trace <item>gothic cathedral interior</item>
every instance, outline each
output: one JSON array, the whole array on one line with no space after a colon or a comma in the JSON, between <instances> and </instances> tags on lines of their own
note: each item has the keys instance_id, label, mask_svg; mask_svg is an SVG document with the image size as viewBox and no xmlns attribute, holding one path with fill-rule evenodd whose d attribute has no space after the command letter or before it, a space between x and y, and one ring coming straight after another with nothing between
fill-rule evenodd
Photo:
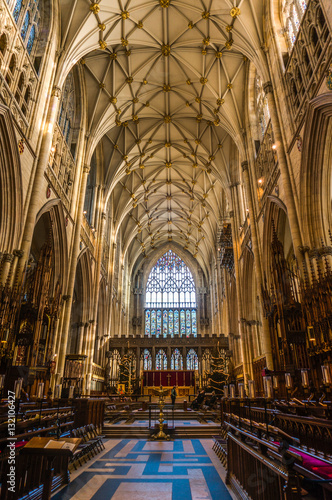
<instances>
[{"instance_id":1,"label":"gothic cathedral interior","mask_svg":"<svg viewBox=\"0 0 332 500\"><path fill-rule=\"evenodd\" d=\"M197 500L243 499L266 500L332 499L332 0L0 0L0 500L30 499Z\"/></svg>"}]
</instances>

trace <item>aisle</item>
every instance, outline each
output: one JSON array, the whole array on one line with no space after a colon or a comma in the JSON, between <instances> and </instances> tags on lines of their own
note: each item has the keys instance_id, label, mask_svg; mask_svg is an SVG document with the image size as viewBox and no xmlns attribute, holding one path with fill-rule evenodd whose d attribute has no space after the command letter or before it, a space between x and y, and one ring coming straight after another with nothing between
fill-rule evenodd
<instances>
[{"instance_id":1,"label":"aisle","mask_svg":"<svg viewBox=\"0 0 332 500\"><path fill-rule=\"evenodd\" d=\"M219 461L212 450L213 441L209 439L178 440L169 442L154 442L143 440L135 440L122 439L106 441L106 451L94 460L88 463L78 471L72 474L70 484L53 496L53 500L125 500L230 500L231 496L223 482L224 471Z\"/></svg>"}]
</instances>

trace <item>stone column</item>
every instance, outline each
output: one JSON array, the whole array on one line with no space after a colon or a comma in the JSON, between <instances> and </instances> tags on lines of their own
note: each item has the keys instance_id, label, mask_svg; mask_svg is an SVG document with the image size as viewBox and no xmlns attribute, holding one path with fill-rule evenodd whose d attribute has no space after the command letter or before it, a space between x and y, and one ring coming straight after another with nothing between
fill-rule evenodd
<instances>
[{"instance_id":1,"label":"stone column","mask_svg":"<svg viewBox=\"0 0 332 500\"><path fill-rule=\"evenodd\" d=\"M241 348L243 368L244 381L246 383L251 370L250 364L248 358L248 354L246 350L245 341L245 333L241 319L243 318L243 312L241 290L241 279L239 267L239 246L238 235L235 218L234 217L234 211L231 211L229 215L230 215L232 231L233 242L234 260L234 264L236 280L236 290L238 307L239 327L241 343ZM234 205L234 196L232 196L233 200L233 207Z\"/></svg>"},{"instance_id":2,"label":"stone column","mask_svg":"<svg viewBox=\"0 0 332 500\"><path fill-rule=\"evenodd\" d=\"M77 339L75 349L75 353L78 354L83 354L82 350L83 346L84 332L84 324L83 322L79 322L78 324L77 322Z\"/></svg>"},{"instance_id":3,"label":"stone column","mask_svg":"<svg viewBox=\"0 0 332 500\"><path fill-rule=\"evenodd\" d=\"M35 226L36 216L40 207L40 195L44 182L44 173L48 164L53 135L53 130L56 119L57 118L58 108L61 96L61 88L54 86L52 92L50 100L48 112L45 125L35 173L31 195L21 244L21 249L23 253L23 259L27 260L29 255L31 245ZM20 266L18 274L18 278L20 281L22 275L24 266Z\"/></svg>"},{"instance_id":4,"label":"stone column","mask_svg":"<svg viewBox=\"0 0 332 500\"><path fill-rule=\"evenodd\" d=\"M0 284L3 285L4 285L7 279L8 274L11 266L12 260L13 262L14 255L9 253L4 253L2 259L2 265L0 277Z\"/></svg>"},{"instance_id":5,"label":"stone column","mask_svg":"<svg viewBox=\"0 0 332 500\"><path fill-rule=\"evenodd\" d=\"M77 261L80 249L80 238L85 194L87 179L90 168L87 164L83 168L83 170L78 205L76 221L73 238L72 252L69 273L67 288L67 293L70 297L65 304L65 308L62 332L60 340L57 369L58 377L62 378L64 367L67 342L69 329L73 294L76 273Z\"/></svg>"},{"instance_id":6,"label":"stone column","mask_svg":"<svg viewBox=\"0 0 332 500\"><path fill-rule=\"evenodd\" d=\"M304 260L303 256L300 250L303 246L303 245L299 223L290 175L280 127L279 121L272 83L269 81L263 85L264 91L267 96L268 103L273 131L276 142L276 148L282 183L285 194L285 203L287 207L287 212L294 248L295 255L299 266L301 267Z\"/></svg>"},{"instance_id":7,"label":"stone column","mask_svg":"<svg viewBox=\"0 0 332 500\"><path fill-rule=\"evenodd\" d=\"M155 346L152 346L151 350L152 362L152 370L155 370L156 368L156 351Z\"/></svg>"},{"instance_id":8,"label":"stone column","mask_svg":"<svg viewBox=\"0 0 332 500\"><path fill-rule=\"evenodd\" d=\"M260 253L259 248L257 227L255 214L254 203L252 197L252 193L248 168L248 162L244 161L241 165L242 166L243 178L246 190L247 198L249 209L251 236L254 256L256 280L260 298L260 305L263 305L262 289L261 287L263 283L262 269L260 259ZM262 354L265 355L266 359L267 368L273 369L273 365L271 341L268 321L264 316L264 311L262 311L263 325L261 331L261 337L260 342L263 352Z\"/></svg>"},{"instance_id":9,"label":"stone column","mask_svg":"<svg viewBox=\"0 0 332 500\"><path fill-rule=\"evenodd\" d=\"M99 296L100 286L100 275L102 255L103 245L103 238L106 220L106 214L103 212L101 215L101 219L99 236L98 243L97 261L95 270L95 274L93 300L94 307L93 314L93 319L97 318ZM88 380L90 380L92 375L92 366L94 354L95 341L96 330L97 326L97 322L95 319L94 323L93 328L91 328L90 336L88 340L88 349L86 353L88 356L87 370ZM90 392L90 387L87 387L87 394L91 393Z\"/></svg>"},{"instance_id":10,"label":"stone column","mask_svg":"<svg viewBox=\"0 0 332 500\"><path fill-rule=\"evenodd\" d=\"M187 370L187 350L186 346L183 346L183 353L182 351L183 357L183 369L186 370Z\"/></svg>"}]
</instances>

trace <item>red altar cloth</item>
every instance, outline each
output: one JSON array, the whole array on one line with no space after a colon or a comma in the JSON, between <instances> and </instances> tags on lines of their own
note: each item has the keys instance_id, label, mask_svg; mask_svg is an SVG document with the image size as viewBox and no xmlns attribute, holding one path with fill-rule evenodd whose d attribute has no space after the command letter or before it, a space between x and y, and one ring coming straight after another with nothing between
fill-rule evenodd
<instances>
[{"instance_id":1,"label":"red altar cloth","mask_svg":"<svg viewBox=\"0 0 332 500\"><path fill-rule=\"evenodd\" d=\"M177 386L187 386L187 387L195 385L195 374L194 370L166 370L162 371L158 370L143 371L143 386L159 386L161 385L167 387L176 385Z\"/></svg>"}]
</instances>

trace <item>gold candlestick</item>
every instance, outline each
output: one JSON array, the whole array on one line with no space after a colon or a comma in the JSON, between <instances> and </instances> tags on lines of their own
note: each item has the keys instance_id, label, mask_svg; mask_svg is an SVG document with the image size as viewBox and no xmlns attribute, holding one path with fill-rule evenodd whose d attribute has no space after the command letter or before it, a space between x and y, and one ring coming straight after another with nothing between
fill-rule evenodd
<instances>
[{"instance_id":1,"label":"gold candlestick","mask_svg":"<svg viewBox=\"0 0 332 500\"><path fill-rule=\"evenodd\" d=\"M159 396L159 402L158 400L159 410L159 432L156 434L152 435L151 439L158 440L168 440L170 439L170 435L166 435L164 431L163 432L164 424L164 417L163 408L165 404L164 398L167 394L167 391L162 390L164 389L160 385L160 389L154 389L154 393Z\"/></svg>"}]
</instances>

